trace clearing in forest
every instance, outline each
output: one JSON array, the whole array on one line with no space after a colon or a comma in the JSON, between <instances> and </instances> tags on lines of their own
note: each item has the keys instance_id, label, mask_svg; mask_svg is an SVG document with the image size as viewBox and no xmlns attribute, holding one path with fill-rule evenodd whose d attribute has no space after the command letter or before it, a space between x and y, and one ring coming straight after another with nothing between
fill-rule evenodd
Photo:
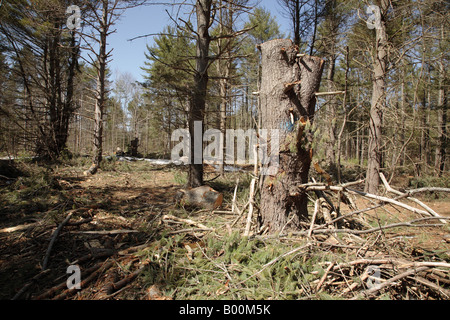
<instances>
[{"instance_id":1,"label":"clearing in forest","mask_svg":"<svg viewBox=\"0 0 450 320\"><path fill-rule=\"evenodd\" d=\"M210 171L205 178L215 190L224 193L223 207L215 210L184 207L174 201L176 193L186 183L186 175L181 166L157 166L142 162L107 162L96 176L84 177L81 166L63 165L44 168L31 164L23 164L24 170L32 174L1 181L0 252L0 299L266 299L448 299L450 288L450 230L449 225L396 206L354 195L352 205L340 204L341 215L371 207L378 208L350 216L338 225L327 225L323 217L317 216L313 228L306 221L298 231L288 226L279 234L270 234L258 225L258 196L255 201L249 236L243 237L247 223L249 192L252 175L246 172L228 173L218 178ZM443 216L450 217L449 202L445 193L423 195L421 201ZM81 268L81 290L67 290L67 269L71 264ZM310 216L314 212L315 200L312 192L309 207ZM328 197L336 204L334 193L330 192ZM412 201L403 202L419 209ZM233 196L238 178L235 202Z\"/></svg>"}]
</instances>

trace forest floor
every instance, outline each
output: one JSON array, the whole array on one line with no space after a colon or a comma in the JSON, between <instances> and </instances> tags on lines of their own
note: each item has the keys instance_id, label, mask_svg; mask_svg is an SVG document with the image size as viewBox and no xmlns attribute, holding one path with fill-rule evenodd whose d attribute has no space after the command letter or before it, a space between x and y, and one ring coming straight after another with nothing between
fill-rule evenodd
<instances>
[{"instance_id":1,"label":"forest floor","mask_svg":"<svg viewBox=\"0 0 450 320\"><path fill-rule=\"evenodd\" d=\"M84 177L83 172L88 165L74 161L68 165L39 166L23 162L13 178L0 180L0 299L133 299L140 300L215 299L430 299L450 299L450 226L435 220L424 220L417 226L405 225L364 233L349 232L314 234L309 237L289 231L278 235L258 234L255 222L250 237L243 237L247 210L241 216L230 211L236 182L239 177L236 204L241 211L248 200L251 175L245 172L231 173L211 181L210 186L224 194L223 206L217 211L186 208L174 203L175 194L187 180L182 167L151 165L147 163L107 161L96 176ZM357 215L356 231L421 219L420 215L393 205L386 205ZM442 216L450 217L450 198L446 193L424 194L420 199ZM66 281L72 275L66 272L71 264L81 268L81 290L68 290ZM367 208L379 202L356 196L354 200L357 209ZM341 214L353 211L348 205L341 204ZM208 172L204 180L216 178L215 172ZM199 223L214 230L208 232L199 227ZM407 189L407 185L396 185L394 180L393 187Z\"/></svg>"}]
</instances>

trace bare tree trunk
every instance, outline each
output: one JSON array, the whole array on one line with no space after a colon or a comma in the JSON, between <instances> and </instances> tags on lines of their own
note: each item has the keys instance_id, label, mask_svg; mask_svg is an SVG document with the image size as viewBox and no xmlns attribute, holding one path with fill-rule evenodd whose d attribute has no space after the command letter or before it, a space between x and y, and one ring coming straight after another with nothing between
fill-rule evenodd
<instances>
[{"instance_id":1,"label":"bare tree trunk","mask_svg":"<svg viewBox=\"0 0 450 320\"><path fill-rule=\"evenodd\" d=\"M297 226L299 221L307 219L308 215L306 194L291 195L297 184L307 182L312 156L311 142L312 138L308 128L313 123L316 101L315 94L319 88L323 69L323 60L317 57L305 56L298 58L298 48L289 40L279 39L263 43L260 47L262 55L262 78L260 94L262 129L273 130L279 130L279 164L277 173L262 177L261 202L260 209L263 224L267 225L271 231L277 231L284 227L290 214L293 218L292 223Z\"/></svg>"},{"instance_id":2,"label":"bare tree trunk","mask_svg":"<svg viewBox=\"0 0 450 320\"><path fill-rule=\"evenodd\" d=\"M426 169L427 159L427 148L428 138L426 134L427 123L426 112L427 108L426 103L426 91L424 88L421 106L419 111L420 113L420 129L421 135L420 139L419 152L420 161L418 166L419 170L419 174L422 175L423 171Z\"/></svg>"},{"instance_id":3,"label":"bare tree trunk","mask_svg":"<svg viewBox=\"0 0 450 320\"><path fill-rule=\"evenodd\" d=\"M106 68L107 59L106 52L107 25L108 11L108 0L103 0L102 16L100 26L100 47L98 59L97 89L95 107L94 136L94 155L93 162L98 167L102 159L103 143L103 123L104 105L106 92L105 88Z\"/></svg>"},{"instance_id":4,"label":"bare tree trunk","mask_svg":"<svg viewBox=\"0 0 450 320\"><path fill-rule=\"evenodd\" d=\"M208 69L210 60L209 55L210 39L209 31L211 15L212 0L196 0L197 31L197 42L196 67L194 80L195 84L189 112L189 130L191 139L190 150L190 162L188 172L188 186L193 188L198 187L203 185L203 148L201 147L202 141L197 141L197 145L200 145L200 148L196 148L195 140L203 137L203 124L206 101L208 78ZM198 127L199 132L195 132L195 122L201 122L200 128Z\"/></svg>"},{"instance_id":5,"label":"bare tree trunk","mask_svg":"<svg viewBox=\"0 0 450 320\"><path fill-rule=\"evenodd\" d=\"M93 164L84 174L95 174L102 160L103 146L103 119L106 96L106 68L108 55L106 51L106 43L110 21L108 21L109 10L108 6L109 2L108 0L102 0L102 15L99 22L100 39L99 40L99 51L97 55L98 61L96 66L97 72L97 83L95 103L94 120L93 154Z\"/></svg>"},{"instance_id":6,"label":"bare tree trunk","mask_svg":"<svg viewBox=\"0 0 450 320\"><path fill-rule=\"evenodd\" d=\"M222 79L220 82L220 93L221 97L220 112L220 125L219 123L221 133L222 133L221 137L222 141L221 144L223 147L222 154L223 156L219 165L219 173L222 174L224 173L224 166L226 150L226 143L225 139L226 133L227 109L228 99L228 80ZM229 71L227 67L224 76L227 77L229 76Z\"/></svg>"},{"instance_id":7,"label":"bare tree trunk","mask_svg":"<svg viewBox=\"0 0 450 320\"><path fill-rule=\"evenodd\" d=\"M443 173L445 168L446 157L447 137L447 128L446 130L447 122L447 97L445 88L445 70L443 60L443 52L441 52L439 63L439 89L438 112L437 110L438 118L438 144L436 148L435 167L440 177ZM441 43L444 42L445 37L444 32L444 23L441 26L441 37L440 39Z\"/></svg>"},{"instance_id":8,"label":"bare tree trunk","mask_svg":"<svg viewBox=\"0 0 450 320\"><path fill-rule=\"evenodd\" d=\"M405 67L403 64L402 68L402 72L401 91L401 103L400 105L401 109L401 113L400 117L401 117L400 140L400 144L402 147L405 143L405 133L406 127L405 129L406 109L406 94L405 90L406 74ZM403 150L402 154L400 156L400 166L404 166L405 160L406 146Z\"/></svg>"},{"instance_id":9,"label":"bare tree trunk","mask_svg":"<svg viewBox=\"0 0 450 320\"><path fill-rule=\"evenodd\" d=\"M379 179L379 175L382 164L382 117L385 106L385 84L388 40L386 30L386 20L385 15L389 5L389 1L382 0L380 9L381 13L381 20L379 26L376 30L375 49L375 56L373 59L373 89L370 113L369 128L368 163L366 178L365 191L374 194L378 194Z\"/></svg>"},{"instance_id":10,"label":"bare tree trunk","mask_svg":"<svg viewBox=\"0 0 450 320\"><path fill-rule=\"evenodd\" d=\"M219 92L221 100L220 107L220 116L219 127L222 134L221 137L221 144L223 147L222 154L223 156L219 165L219 173L224 174L224 166L226 151L226 143L225 139L226 133L227 111L227 106L229 103L228 97L229 85L229 79L231 72L232 63L231 58L231 39L218 39L218 53L222 54L222 58L217 63L217 70L221 78L219 82ZM224 35L224 30L227 34L231 34L233 30L233 10L230 3L228 3L226 9L223 5L220 1L219 22L220 33ZM221 60L224 60L223 64Z\"/></svg>"},{"instance_id":11,"label":"bare tree trunk","mask_svg":"<svg viewBox=\"0 0 450 320\"><path fill-rule=\"evenodd\" d=\"M336 143L336 122L337 100L333 94L330 98L331 100L328 106L328 111L326 115L327 123L326 125L328 133L328 136L326 152L326 158L329 165L333 168L336 163L336 153L335 149ZM334 81L335 65L336 57L333 55L329 57L329 63L327 73L327 89L330 93L336 90Z\"/></svg>"}]
</instances>

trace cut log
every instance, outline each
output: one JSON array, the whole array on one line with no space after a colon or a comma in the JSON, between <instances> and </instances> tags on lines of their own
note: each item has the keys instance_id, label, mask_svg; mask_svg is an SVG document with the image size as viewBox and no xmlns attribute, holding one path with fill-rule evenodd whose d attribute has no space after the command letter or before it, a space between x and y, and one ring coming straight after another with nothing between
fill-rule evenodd
<instances>
[{"instance_id":1,"label":"cut log","mask_svg":"<svg viewBox=\"0 0 450 320\"><path fill-rule=\"evenodd\" d=\"M83 172L84 176L95 175L99 167L97 164L93 163L89 169Z\"/></svg>"},{"instance_id":2,"label":"cut log","mask_svg":"<svg viewBox=\"0 0 450 320\"><path fill-rule=\"evenodd\" d=\"M218 192L207 185L195 188L187 189L180 189L177 193L175 197L175 201L180 204L184 206L189 206L198 207L210 210L218 209L222 204L223 198L223 194Z\"/></svg>"}]
</instances>

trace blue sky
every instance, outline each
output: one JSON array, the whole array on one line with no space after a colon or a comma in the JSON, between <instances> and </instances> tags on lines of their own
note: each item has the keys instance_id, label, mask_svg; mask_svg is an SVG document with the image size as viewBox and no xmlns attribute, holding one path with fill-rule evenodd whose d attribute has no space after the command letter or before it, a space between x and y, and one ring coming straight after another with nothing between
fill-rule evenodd
<instances>
[{"instance_id":1,"label":"blue sky","mask_svg":"<svg viewBox=\"0 0 450 320\"><path fill-rule=\"evenodd\" d=\"M130 42L128 39L147 34L154 34L162 31L165 26L171 23L170 19L165 10L171 11L171 7L160 5L149 5L136 8L128 9L121 17L115 26L116 32L108 37L108 48L114 48L110 64L113 80L118 72L127 72L133 75L138 82L143 80L141 67L144 66L146 46L146 44L152 45L153 41L153 37L141 38ZM259 4L269 10L276 19L281 28L281 32L285 34L289 34L289 21L281 14L279 5L276 0L262 0Z\"/></svg>"}]
</instances>

